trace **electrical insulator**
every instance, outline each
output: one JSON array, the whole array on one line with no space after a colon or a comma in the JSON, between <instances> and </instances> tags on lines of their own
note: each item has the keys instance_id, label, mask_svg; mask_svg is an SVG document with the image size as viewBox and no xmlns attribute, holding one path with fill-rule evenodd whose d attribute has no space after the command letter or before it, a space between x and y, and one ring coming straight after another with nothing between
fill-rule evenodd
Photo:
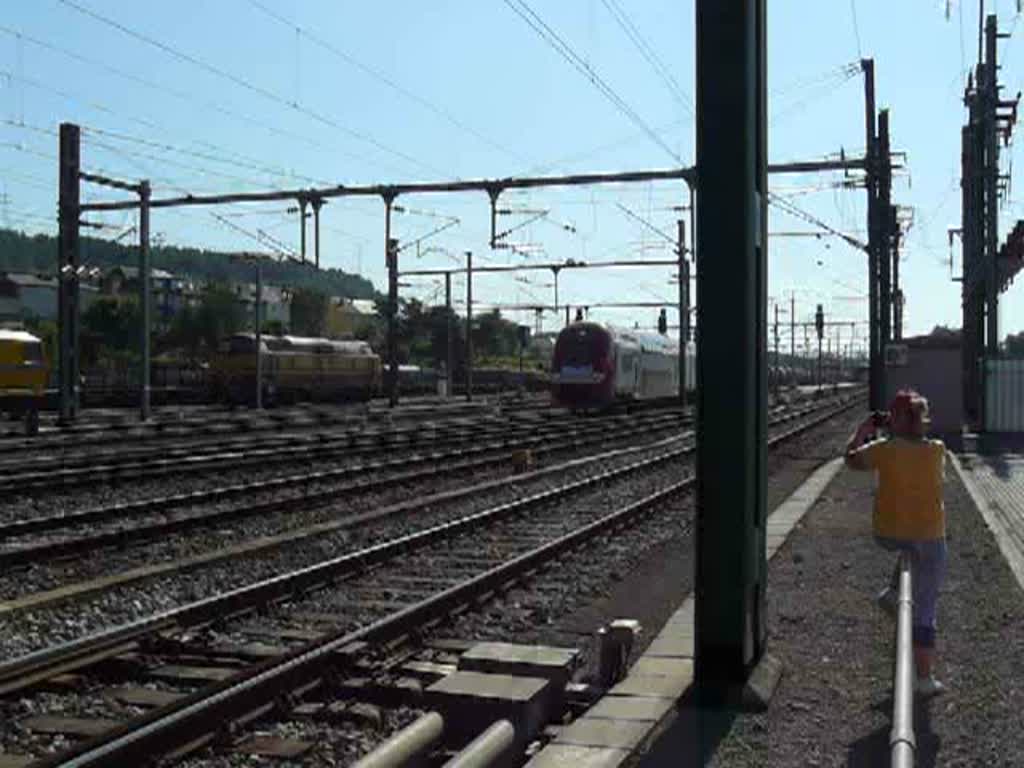
<instances>
[{"instance_id":1,"label":"electrical insulator","mask_svg":"<svg viewBox=\"0 0 1024 768\"><path fill-rule=\"evenodd\" d=\"M815 318L815 325L819 341L824 337L824 314L822 305L818 303Z\"/></svg>"}]
</instances>

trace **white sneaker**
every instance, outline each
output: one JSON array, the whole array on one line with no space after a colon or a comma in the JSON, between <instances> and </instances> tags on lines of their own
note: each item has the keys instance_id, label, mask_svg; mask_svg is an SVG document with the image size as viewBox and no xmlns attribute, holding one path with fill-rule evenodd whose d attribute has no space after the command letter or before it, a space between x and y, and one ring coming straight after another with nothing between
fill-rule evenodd
<instances>
[{"instance_id":1,"label":"white sneaker","mask_svg":"<svg viewBox=\"0 0 1024 768\"><path fill-rule=\"evenodd\" d=\"M891 587L887 587L876 596L876 603L881 610L891 618L894 619L897 617L898 603L898 595Z\"/></svg>"},{"instance_id":2,"label":"white sneaker","mask_svg":"<svg viewBox=\"0 0 1024 768\"><path fill-rule=\"evenodd\" d=\"M915 692L922 697L929 698L946 692L946 686L932 675L924 678L918 677L915 682Z\"/></svg>"}]
</instances>

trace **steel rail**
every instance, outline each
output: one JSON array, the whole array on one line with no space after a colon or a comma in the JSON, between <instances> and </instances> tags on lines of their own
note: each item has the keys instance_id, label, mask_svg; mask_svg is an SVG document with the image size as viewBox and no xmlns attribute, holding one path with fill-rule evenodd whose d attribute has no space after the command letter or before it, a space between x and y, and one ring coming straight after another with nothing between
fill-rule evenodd
<instances>
[{"instance_id":1,"label":"steel rail","mask_svg":"<svg viewBox=\"0 0 1024 768\"><path fill-rule=\"evenodd\" d=\"M444 451L434 447L431 453L418 453L409 457L272 478L210 489L117 503L68 513L16 520L0 525L0 541L7 538L75 526L117 517L127 517L137 512L162 511L178 506L221 501L255 492L270 491L313 482L341 479L355 474L459 457L490 450L530 447L551 437L571 437L602 435L619 427L619 421L602 421L595 424L559 423L507 428L498 434L489 436L490 444L476 445ZM687 424L689 418L679 413L658 413L641 426L660 429L661 422ZM458 440L446 439L425 441L424 448L436 445L442 447L456 446L470 440L461 435ZM359 451L352 451L347 456L358 455ZM411 442L407 447L416 448Z\"/></svg>"},{"instance_id":2,"label":"steel rail","mask_svg":"<svg viewBox=\"0 0 1024 768\"><path fill-rule=\"evenodd\" d=\"M121 648L122 643L135 641L150 632L177 625L190 626L203 623L209 617L216 618L220 609L227 610L230 604L214 602L208 613L203 612L203 605L227 596L231 598L230 605L235 605L235 591L191 604L200 613L191 613L191 606L184 606L168 615L171 625L159 624L159 616L141 620L118 628L30 654L0 666L0 696L24 687L45 673L47 666L65 671L82 666L78 659L89 660L104 652L105 647ZM479 493L508 483L507 479L501 478L472 486L401 503L334 524L334 528L340 528L348 524L364 523L407 512L415 506L433 504ZM646 450L645 445L616 450L536 471L525 476L519 476L516 480L529 480L620 455ZM276 583L282 576L242 588L259 599L261 585ZM324 534L324 526L316 526L302 538ZM324 563L329 570L334 564L349 562L344 557ZM774 423L781 423L795 417L788 415ZM277 546L294 543L297 539L291 538ZM304 568L292 575L304 574ZM693 448L683 448L683 452L689 452ZM158 622L151 626L150 620ZM275 545L267 544L267 549Z\"/></svg>"},{"instance_id":3,"label":"steel rail","mask_svg":"<svg viewBox=\"0 0 1024 768\"><path fill-rule=\"evenodd\" d=\"M98 768L142 764L157 755L179 750L187 743L189 752L206 745L228 723L269 711L284 693L300 688L308 690L324 678L343 652L357 642L378 643L398 639L516 580L581 544L612 529L626 525L652 507L693 486L696 478L692 475L623 508L496 567L354 631L329 634L287 654L244 671L238 675L150 713L107 734L77 745L68 752L38 761L33 768ZM770 448L799 435L855 406L861 399L855 399L768 440ZM478 514L413 535L419 541L436 537L454 526L463 531L487 513ZM371 548L363 568L382 562L382 549L392 549L405 539ZM489 513L507 515L527 501L523 500L499 507ZM530 497L550 499L564 494L564 489L556 489ZM310 580L323 580L323 563L299 573L320 572ZM590 484L602 481L592 477L580 483ZM626 468L620 468L609 474L622 474ZM311 589L313 584L303 584L299 589ZM655 461L650 458L632 467ZM675 455L658 458L664 462Z\"/></svg>"},{"instance_id":4,"label":"steel rail","mask_svg":"<svg viewBox=\"0 0 1024 768\"><path fill-rule=\"evenodd\" d=\"M472 514L326 561L208 598L98 634L30 654L0 665L0 696L9 694L20 677L35 674L53 664L64 664L81 656L92 656L108 647L139 639L150 633L173 626L190 627L245 611L253 606L290 594L319 588L343 575L367 568L432 542L508 516L539 504L547 503L607 481L663 463L693 450L692 445L671 450L656 457L642 460L483 510Z\"/></svg>"},{"instance_id":5,"label":"steel rail","mask_svg":"<svg viewBox=\"0 0 1024 768\"><path fill-rule=\"evenodd\" d=\"M336 412L331 408L286 408L279 411L265 411L258 415L247 413L233 415L212 407L202 407L207 416L193 415L180 419L155 419L145 423L129 421L68 427L58 433L26 438L20 430L16 433L0 433L0 453L23 451L54 451L84 449L127 441L138 443L167 440L171 438L196 439L237 435L241 438L259 432L316 427L355 426L365 418L385 414L397 420L418 419L424 406L413 399L398 414L384 410L357 410ZM474 414L479 408L467 408L462 404L431 403L430 415L435 418L439 414L456 418ZM521 410L543 410L550 407L550 398L533 397L521 402L495 403L496 406L508 405Z\"/></svg>"},{"instance_id":6,"label":"steel rail","mask_svg":"<svg viewBox=\"0 0 1024 768\"><path fill-rule=\"evenodd\" d=\"M388 477L364 479L339 487L306 493L297 498L276 499L124 528L0 551L0 569L27 563L36 565L59 557L161 536L231 520L268 514L299 504L306 508L320 506L360 492L372 492L406 483L508 463L507 450L529 448L540 454L585 447L605 441L609 428L604 426L598 429L576 432L567 439L551 444L544 444L550 437L533 433L527 439L493 442L456 451L421 454L417 456L279 478L150 500L146 499L62 515L23 520L0 526L0 539L61 529L145 512L162 511L178 506L217 502L250 494L290 488L310 483L345 479L367 473L430 465ZM677 417L662 417L616 435L625 437L662 431L687 424Z\"/></svg>"},{"instance_id":7,"label":"steel rail","mask_svg":"<svg viewBox=\"0 0 1024 768\"><path fill-rule=\"evenodd\" d=\"M237 450L222 450L212 447L210 453L173 459L164 458L165 454L156 449L150 457L126 462L116 455L102 458L106 463L86 464L65 469L35 470L0 477L0 491L15 492L39 488L66 488L122 480L125 476L135 480L142 471L149 477L179 474L183 472L213 471L224 468L244 468L255 464L288 463L308 457L327 457L343 452L348 456L379 452L382 444L409 442L421 433L422 429L408 428L367 432L358 429L310 436L298 435L294 441L299 444L281 447L272 436L262 441L253 449L242 440L233 439L231 445L242 442ZM492 424L472 425L448 425L437 427L435 431L458 432L476 430L473 434L458 435L444 439L452 445L476 440L483 429L506 434L510 428L508 423L495 420ZM536 425L524 425L511 428L524 431L537 429ZM572 421L566 417L559 422Z\"/></svg>"},{"instance_id":8,"label":"steel rail","mask_svg":"<svg viewBox=\"0 0 1024 768\"><path fill-rule=\"evenodd\" d=\"M916 754L916 740L914 730L914 670L912 636L912 618L913 600L911 564L909 556L904 551L899 558L899 586L897 616L893 689L893 715L889 741L890 749L890 765L894 768L913 768Z\"/></svg>"}]
</instances>

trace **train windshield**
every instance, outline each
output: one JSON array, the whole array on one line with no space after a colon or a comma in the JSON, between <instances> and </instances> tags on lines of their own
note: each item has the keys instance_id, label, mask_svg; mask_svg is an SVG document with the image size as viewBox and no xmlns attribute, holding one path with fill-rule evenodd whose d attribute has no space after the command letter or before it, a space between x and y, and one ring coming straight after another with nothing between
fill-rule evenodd
<instances>
[{"instance_id":1,"label":"train windshield","mask_svg":"<svg viewBox=\"0 0 1024 768\"><path fill-rule=\"evenodd\" d=\"M23 345L25 363L42 363L44 358L43 355L43 348L41 342L25 342Z\"/></svg>"},{"instance_id":2,"label":"train windshield","mask_svg":"<svg viewBox=\"0 0 1024 768\"><path fill-rule=\"evenodd\" d=\"M569 368L574 369L593 368L609 354L608 333L598 326L578 326L564 330L556 342L555 358L556 368L561 369Z\"/></svg>"}]
</instances>

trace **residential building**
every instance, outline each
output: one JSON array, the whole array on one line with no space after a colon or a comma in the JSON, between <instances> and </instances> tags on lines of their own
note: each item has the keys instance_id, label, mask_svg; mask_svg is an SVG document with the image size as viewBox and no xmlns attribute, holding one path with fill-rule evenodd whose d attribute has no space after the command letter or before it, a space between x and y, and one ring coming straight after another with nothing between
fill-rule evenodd
<instances>
[{"instance_id":1,"label":"residential building","mask_svg":"<svg viewBox=\"0 0 1024 768\"><path fill-rule=\"evenodd\" d=\"M338 339L349 339L354 338L363 330L371 325L376 315L375 303L371 300L353 299L338 297L330 297L327 305L325 325L325 333L329 338Z\"/></svg>"},{"instance_id":2,"label":"residential building","mask_svg":"<svg viewBox=\"0 0 1024 768\"><path fill-rule=\"evenodd\" d=\"M58 313L58 280L52 276L13 272L0 272L0 320L56 320ZM99 288L83 280L79 286L80 311L85 312L99 294Z\"/></svg>"}]
</instances>

